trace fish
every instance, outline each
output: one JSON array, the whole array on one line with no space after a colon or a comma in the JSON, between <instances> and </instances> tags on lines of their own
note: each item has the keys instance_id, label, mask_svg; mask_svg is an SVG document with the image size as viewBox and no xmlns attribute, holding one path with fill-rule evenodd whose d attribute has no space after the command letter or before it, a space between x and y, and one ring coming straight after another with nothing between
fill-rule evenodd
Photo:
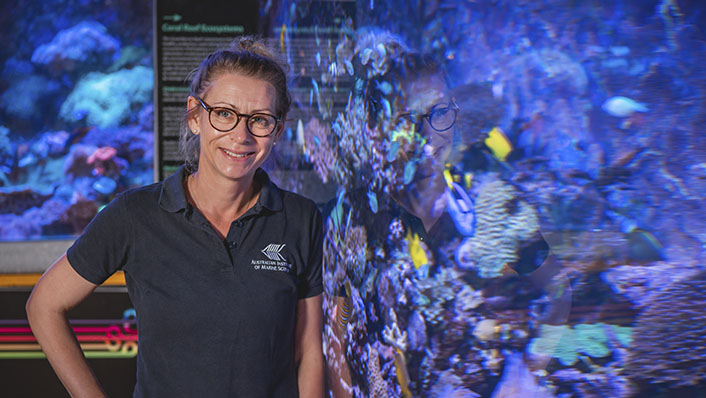
<instances>
[{"instance_id":1,"label":"fish","mask_svg":"<svg viewBox=\"0 0 706 398\"><path fill-rule=\"evenodd\" d=\"M464 181L466 189L470 189L472 185L474 175L470 172L466 172L464 175Z\"/></svg>"},{"instance_id":2,"label":"fish","mask_svg":"<svg viewBox=\"0 0 706 398\"><path fill-rule=\"evenodd\" d=\"M488 133L488 137L484 141L485 145L490 149L495 157L499 160L504 162L509 154L513 149L512 145L509 140L505 135L503 131L499 127L495 127Z\"/></svg>"},{"instance_id":3,"label":"fish","mask_svg":"<svg viewBox=\"0 0 706 398\"><path fill-rule=\"evenodd\" d=\"M458 231L464 236L474 236L475 218L475 211L474 204L464 189L458 184L452 181L450 184L446 181L448 186L445 191L445 195L447 210L453 221Z\"/></svg>"},{"instance_id":4,"label":"fish","mask_svg":"<svg viewBox=\"0 0 706 398\"><path fill-rule=\"evenodd\" d=\"M403 185L407 185L412 182L413 179L416 172L417 166L417 165L415 161L411 161L406 164L406 165L404 169L403 178Z\"/></svg>"},{"instance_id":5,"label":"fish","mask_svg":"<svg viewBox=\"0 0 706 398\"><path fill-rule=\"evenodd\" d=\"M285 46L286 26L285 24L282 24L280 35L280 48L282 53L285 53L286 51Z\"/></svg>"},{"instance_id":6,"label":"fish","mask_svg":"<svg viewBox=\"0 0 706 398\"><path fill-rule=\"evenodd\" d=\"M404 398L411 398L412 394L409 386L410 382L410 377L407 369L406 360L403 352L399 347L395 347L394 356L394 361L397 379L400 386L401 391Z\"/></svg>"},{"instance_id":7,"label":"fish","mask_svg":"<svg viewBox=\"0 0 706 398\"><path fill-rule=\"evenodd\" d=\"M393 141L390 145L386 158L387 163L391 163L393 162L397 159L400 147L401 146L399 141Z\"/></svg>"},{"instance_id":8,"label":"fish","mask_svg":"<svg viewBox=\"0 0 706 398\"><path fill-rule=\"evenodd\" d=\"M373 50L369 48L366 48L361 52L359 57L362 65L366 65L369 61Z\"/></svg>"},{"instance_id":9,"label":"fish","mask_svg":"<svg viewBox=\"0 0 706 398\"><path fill-rule=\"evenodd\" d=\"M340 229L341 224L343 215L343 202L345 195L346 190L341 190L338 195L337 202L334 208L331 213L331 216L335 229Z\"/></svg>"},{"instance_id":10,"label":"fish","mask_svg":"<svg viewBox=\"0 0 706 398\"><path fill-rule=\"evenodd\" d=\"M299 145L303 147L305 146L305 141L304 128L303 123L301 119L299 119L297 123L296 134L296 140Z\"/></svg>"},{"instance_id":11,"label":"fish","mask_svg":"<svg viewBox=\"0 0 706 398\"><path fill-rule=\"evenodd\" d=\"M383 98L381 101L383 107L385 118L390 119L391 117L392 112L390 103L389 102L387 99Z\"/></svg>"},{"instance_id":12,"label":"fish","mask_svg":"<svg viewBox=\"0 0 706 398\"><path fill-rule=\"evenodd\" d=\"M613 116L622 118L627 117L636 112L646 112L649 110L644 103L637 102L632 99L622 96L616 96L610 98L603 103L601 107L604 111Z\"/></svg>"},{"instance_id":13,"label":"fish","mask_svg":"<svg viewBox=\"0 0 706 398\"><path fill-rule=\"evenodd\" d=\"M416 270L425 265L429 264L429 260L423 247L419 235L415 233L413 235L410 230L406 237L408 244L408 250L413 263Z\"/></svg>"},{"instance_id":14,"label":"fish","mask_svg":"<svg viewBox=\"0 0 706 398\"><path fill-rule=\"evenodd\" d=\"M346 336L346 329L347 325L351 318L353 308L352 301L352 293L349 279L348 281L347 279L344 284L346 294L344 298L343 296L340 301L340 305L337 309L336 315L335 317L336 321L336 325L339 331L339 336Z\"/></svg>"},{"instance_id":15,"label":"fish","mask_svg":"<svg viewBox=\"0 0 706 398\"><path fill-rule=\"evenodd\" d=\"M354 68L352 63L348 60L344 60L344 65L346 70L350 76L353 76L354 74ZM360 80L361 82L363 81L361 80Z\"/></svg>"},{"instance_id":16,"label":"fish","mask_svg":"<svg viewBox=\"0 0 706 398\"><path fill-rule=\"evenodd\" d=\"M319 87L315 79L312 78L312 84L314 92L314 95L319 96Z\"/></svg>"},{"instance_id":17,"label":"fish","mask_svg":"<svg viewBox=\"0 0 706 398\"><path fill-rule=\"evenodd\" d=\"M369 205L371 210L375 215L378 211L378 202L377 198L376 193L372 191L368 191L367 195L368 197Z\"/></svg>"},{"instance_id":18,"label":"fish","mask_svg":"<svg viewBox=\"0 0 706 398\"><path fill-rule=\"evenodd\" d=\"M320 66L321 62L321 57L320 52L317 52L315 57L317 66Z\"/></svg>"},{"instance_id":19,"label":"fish","mask_svg":"<svg viewBox=\"0 0 706 398\"><path fill-rule=\"evenodd\" d=\"M391 84L390 83L386 81L381 81L383 82L378 82L377 81L376 86L384 95L388 95L392 92L393 88Z\"/></svg>"}]
</instances>

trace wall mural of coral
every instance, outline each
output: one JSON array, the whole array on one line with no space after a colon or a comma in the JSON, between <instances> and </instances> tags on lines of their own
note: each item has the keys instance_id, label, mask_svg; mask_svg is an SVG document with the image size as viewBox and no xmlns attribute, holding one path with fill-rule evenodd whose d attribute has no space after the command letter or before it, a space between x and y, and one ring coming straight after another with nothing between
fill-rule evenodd
<instances>
[{"instance_id":1,"label":"wall mural of coral","mask_svg":"<svg viewBox=\"0 0 706 398\"><path fill-rule=\"evenodd\" d=\"M123 190L153 182L153 95L152 40L151 3L129 0L114 2L107 8L104 2L62 0L53 2L34 1L3 5L3 20L0 36L5 44L0 52L2 67L0 77L0 241L70 238L79 234L100 208Z\"/></svg>"}]
</instances>

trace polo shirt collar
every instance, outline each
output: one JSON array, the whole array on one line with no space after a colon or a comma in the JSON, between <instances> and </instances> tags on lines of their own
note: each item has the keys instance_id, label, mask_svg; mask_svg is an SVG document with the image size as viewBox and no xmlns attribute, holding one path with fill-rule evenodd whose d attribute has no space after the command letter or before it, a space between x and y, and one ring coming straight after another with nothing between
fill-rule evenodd
<instances>
[{"instance_id":1,"label":"polo shirt collar","mask_svg":"<svg viewBox=\"0 0 706 398\"><path fill-rule=\"evenodd\" d=\"M186 166L181 166L178 171L165 179L161 189L159 201L160 206L165 210L169 212L177 212L187 208L187 201L183 183L188 174L187 171Z\"/></svg>"},{"instance_id":2,"label":"polo shirt collar","mask_svg":"<svg viewBox=\"0 0 706 398\"><path fill-rule=\"evenodd\" d=\"M178 171L165 179L160 193L159 204L165 210L171 212L177 212L187 208L187 201L183 183L188 175L187 170L185 166L181 166ZM279 211L283 207L281 191L270 179L266 172L260 168L255 171L254 179L261 185L260 195L254 210L259 213L263 207L273 211Z\"/></svg>"},{"instance_id":3,"label":"polo shirt collar","mask_svg":"<svg viewBox=\"0 0 706 398\"><path fill-rule=\"evenodd\" d=\"M255 206L255 211L260 212L262 207L266 208L272 211L280 211L283 207L282 194L278 187L272 182L266 172L262 169L258 168L255 173L254 178L260 185L260 195L257 203Z\"/></svg>"}]
</instances>

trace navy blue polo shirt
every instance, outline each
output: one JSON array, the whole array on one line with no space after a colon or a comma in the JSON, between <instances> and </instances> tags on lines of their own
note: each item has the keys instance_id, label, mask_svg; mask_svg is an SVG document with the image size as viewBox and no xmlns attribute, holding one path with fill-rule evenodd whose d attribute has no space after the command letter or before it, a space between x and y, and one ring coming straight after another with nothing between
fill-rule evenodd
<instances>
[{"instance_id":1,"label":"navy blue polo shirt","mask_svg":"<svg viewBox=\"0 0 706 398\"><path fill-rule=\"evenodd\" d=\"M128 293L137 312L139 340L135 397L297 397L297 384L294 350L296 306L298 300L322 293L322 226L320 212L311 200L277 188L260 168L254 178L262 186L257 204L232 224L225 240L219 237L200 212L187 202L183 185L187 173L183 167L163 182L122 193L100 212L68 251L68 260L75 270L88 281L99 285L117 270L125 271Z\"/></svg>"}]
</instances>

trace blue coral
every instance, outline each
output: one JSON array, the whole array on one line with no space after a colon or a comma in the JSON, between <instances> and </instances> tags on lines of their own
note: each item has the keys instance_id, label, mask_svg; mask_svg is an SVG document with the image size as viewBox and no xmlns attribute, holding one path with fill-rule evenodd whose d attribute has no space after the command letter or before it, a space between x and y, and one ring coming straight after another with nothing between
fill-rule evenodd
<instances>
[{"instance_id":1,"label":"blue coral","mask_svg":"<svg viewBox=\"0 0 706 398\"><path fill-rule=\"evenodd\" d=\"M120 50L120 42L108 34L104 25L94 21L84 21L70 28L61 31L49 42L38 47L32 55L32 62L43 65L47 65L60 70L72 70L84 63L109 65L118 58Z\"/></svg>"}]
</instances>

